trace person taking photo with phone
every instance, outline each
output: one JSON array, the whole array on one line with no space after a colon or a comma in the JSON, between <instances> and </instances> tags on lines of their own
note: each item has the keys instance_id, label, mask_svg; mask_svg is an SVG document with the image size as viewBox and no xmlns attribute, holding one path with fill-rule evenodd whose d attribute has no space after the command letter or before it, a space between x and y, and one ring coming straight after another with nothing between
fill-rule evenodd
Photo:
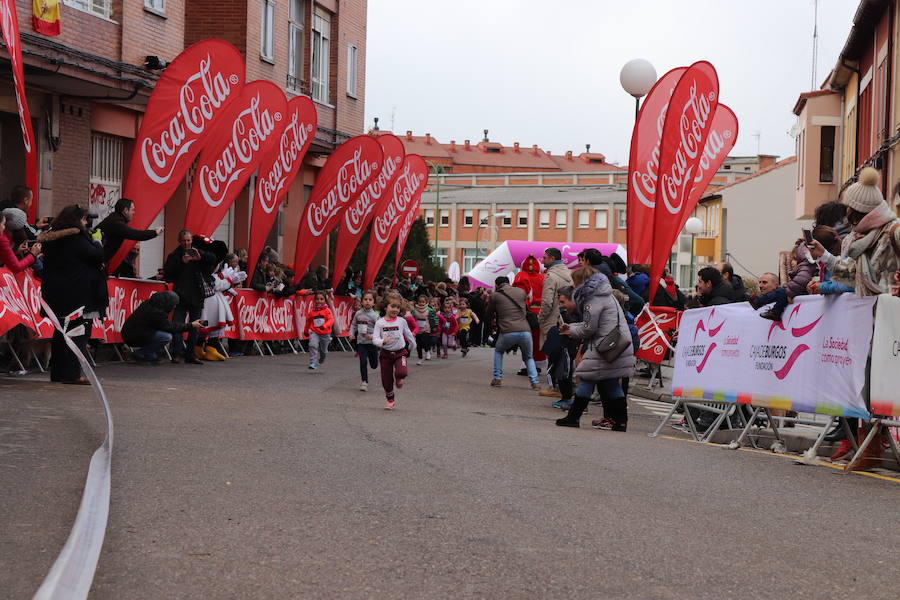
<instances>
[{"instance_id":1,"label":"person taking photo with phone","mask_svg":"<svg viewBox=\"0 0 900 600\"><path fill-rule=\"evenodd\" d=\"M200 319L206 296L214 294L211 273L217 262L217 256L211 252L202 252L193 247L193 236L190 231L182 230L178 236L179 246L167 256L164 266L165 280L173 284L173 291L180 297L173 314L173 321L177 323L192 322ZM204 364L194 356L193 351L197 341L197 329L190 329L187 336L187 347L181 334L173 336L171 354L173 363L183 362L198 365Z\"/></svg>"}]
</instances>

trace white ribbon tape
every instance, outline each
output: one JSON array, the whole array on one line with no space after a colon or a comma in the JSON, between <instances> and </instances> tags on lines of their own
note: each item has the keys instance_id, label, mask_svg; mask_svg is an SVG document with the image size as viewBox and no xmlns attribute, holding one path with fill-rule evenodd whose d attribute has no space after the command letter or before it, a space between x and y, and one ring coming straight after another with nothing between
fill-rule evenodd
<instances>
[{"instance_id":1,"label":"white ribbon tape","mask_svg":"<svg viewBox=\"0 0 900 600\"><path fill-rule=\"evenodd\" d=\"M107 435L100 447L95 451L91 459L80 506L69 536L63 548L41 586L34 596L34 600L73 600L87 598L98 562L107 524L110 501L111 475L111 456L113 444L113 423L109 404L100 382L87 359L70 337L79 331L66 331L48 305L41 299L41 305L57 330L62 332L66 345L77 357L82 369L100 400L105 412L107 424ZM71 318L80 316L79 310L66 317L65 327L70 323Z\"/></svg>"}]
</instances>

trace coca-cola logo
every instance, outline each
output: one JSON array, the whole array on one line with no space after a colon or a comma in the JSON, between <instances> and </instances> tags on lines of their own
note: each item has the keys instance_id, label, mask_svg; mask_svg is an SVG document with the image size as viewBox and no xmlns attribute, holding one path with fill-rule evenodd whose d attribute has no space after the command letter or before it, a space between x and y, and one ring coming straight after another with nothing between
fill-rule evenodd
<instances>
[{"instance_id":1,"label":"coca-cola logo","mask_svg":"<svg viewBox=\"0 0 900 600\"><path fill-rule=\"evenodd\" d=\"M27 323L32 323L31 312L27 302L19 287L18 283L12 273L5 270L2 274L3 285L0 285L0 319L4 318L7 312L11 312L16 318Z\"/></svg>"},{"instance_id":2,"label":"coca-cola logo","mask_svg":"<svg viewBox=\"0 0 900 600\"><path fill-rule=\"evenodd\" d=\"M127 318L131 316L140 304L147 300L155 291L161 291L161 288L153 287L149 288L145 285L139 286L124 285L120 283L116 283L109 297L109 304L103 328L107 335L111 333L120 334Z\"/></svg>"},{"instance_id":3,"label":"coca-cola logo","mask_svg":"<svg viewBox=\"0 0 900 600\"><path fill-rule=\"evenodd\" d=\"M402 157L396 156L387 159L378 175L359 196L356 201L349 206L345 212L344 222L348 232L354 235L360 233L363 225L380 199L403 160Z\"/></svg>"},{"instance_id":4,"label":"coca-cola logo","mask_svg":"<svg viewBox=\"0 0 900 600\"><path fill-rule=\"evenodd\" d=\"M648 352L655 356L659 357L664 354L668 346L668 339L669 333L674 327L677 317L677 313L658 313L654 312L653 318L646 316L638 322L639 329L640 351Z\"/></svg>"},{"instance_id":5,"label":"coca-cola logo","mask_svg":"<svg viewBox=\"0 0 900 600\"><path fill-rule=\"evenodd\" d=\"M204 59L200 60L196 72L188 77L178 94L178 110L170 119L168 125L155 138L148 136L140 141L141 160L145 175L156 184L163 184L169 181L180 160L203 135L209 123L216 115L232 92L232 86L240 81L234 74L227 78L220 72L211 73L212 59L208 53Z\"/></svg>"},{"instance_id":6,"label":"coca-cola logo","mask_svg":"<svg viewBox=\"0 0 900 600\"><path fill-rule=\"evenodd\" d=\"M353 306L353 301L347 298L335 298L334 301L335 315L335 319L338 326L339 335L343 335L349 332L354 313Z\"/></svg>"},{"instance_id":7,"label":"coca-cola logo","mask_svg":"<svg viewBox=\"0 0 900 600\"><path fill-rule=\"evenodd\" d=\"M198 174L200 191L205 201L212 207L219 206L228 195L229 189L240 177L247 165L252 163L262 143L266 141L275 129L276 122L281 120L282 116L280 112L270 113L269 108L260 108L260 95L258 94L251 98L249 106L238 114L232 126L231 140L211 166L205 164L201 167Z\"/></svg>"},{"instance_id":8,"label":"coca-cola logo","mask_svg":"<svg viewBox=\"0 0 900 600\"><path fill-rule=\"evenodd\" d=\"M692 173L697 164L697 160L702 149L701 144L704 140L713 108L711 102L715 101L716 92L700 90L700 84L695 78L691 83L688 97L680 108L677 122L678 142L674 152L674 157L668 171L660 174L659 191L666 209L672 214L679 214L691 189Z\"/></svg>"},{"instance_id":9,"label":"coca-cola logo","mask_svg":"<svg viewBox=\"0 0 900 600\"><path fill-rule=\"evenodd\" d=\"M254 336L265 335L282 334L287 337L295 336L295 308L292 299L277 299L260 296L250 293L241 293L238 297L238 313L240 325L244 337L252 339Z\"/></svg>"},{"instance_id":10,"label":"coca-cola logo","mask_svg":"<svg viewBox=\"0 0 900 600\"><path fill-rule=\"evenodd\" d=\"M344 162L338 170L336 179L334 184L318 203L310 204L307 214L307 224L312 234L316 236L322 235L328 222L338 213L339 209L347 204L351 198L362 190L364 184L378 167L378 162L369 162L362 157L362 147L357 147L351 157Z\"/></svg>"},{"instance_id":11,"label":"coca-cola logo","mask_svg":"<svg viewBox=\"0 0 900 600\"><path fill-rule=\"evenodd\" d=\"M383 215L376 215L373 225L373 230L378 241L383 244L387 243L391 232L401 216L405 216L405 212L417 191L422 188L425 180L424 175L413 173L411 165L407 164L394 182L393 189L393 195L385 210Z\"/></svg>"},{"instance_id":12,"label":"coca-cola logo","mask_svg":"<svg viewBox=\"0 0 900 600\"><path fill-rule=\"evenodd\" d=\"M294 111L289 122L280 137L277 157L268 173L260 175L257 190L260 207L268 214L272 213L276 206L276 202L290 176L296 169L303 149L313 131L313 125L302 121L298 111Z\"/></svg>"}]
</instances>

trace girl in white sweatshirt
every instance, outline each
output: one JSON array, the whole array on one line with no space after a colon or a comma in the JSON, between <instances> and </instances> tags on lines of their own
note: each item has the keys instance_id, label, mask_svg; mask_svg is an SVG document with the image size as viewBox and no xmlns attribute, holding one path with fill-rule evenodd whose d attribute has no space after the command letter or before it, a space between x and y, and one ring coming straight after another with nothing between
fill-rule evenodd
<instances>
[{"instance_id":1,"label":"girl in white sweatshirt","mask_svg":"<svg viewBox=\"0 0 900 600\"><path fill-rule=\"evenodd\" d=\"M416 348L415 339L405 319L398 316L403 302L402 298L398 293L388 296L385 316L378 320L375 325L372 341L376 346L380 347L379 359L382 383L386 396L386 403L385 408L389 410L394 408L395 397L393 389L395 382L398 389L402 388L408 373L407 368L407 359L410 351ZM410 348L407 352L407 343Z\"/></svg>"}]
</instances>

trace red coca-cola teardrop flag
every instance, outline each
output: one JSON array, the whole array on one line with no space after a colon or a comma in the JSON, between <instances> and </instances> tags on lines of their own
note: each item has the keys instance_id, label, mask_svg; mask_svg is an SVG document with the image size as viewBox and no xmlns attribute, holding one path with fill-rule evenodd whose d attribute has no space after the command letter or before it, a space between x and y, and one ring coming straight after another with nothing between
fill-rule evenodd
<instances>
[{"instance_id":1,"label":"red coca-cola teardrop flag","mask_svg":"<svg viewBox=\"0 0 900 600\"><path fill-rule=\"evenodd\" d=\"M316 182L310 194L299 224L294 257L295 283L302 278L310 262L329 233L338 223L344 211L363 191L379 173L382 167L383 156L381 145L371 136L361 135L347 140L332 153L318 174Z\"/></svg>"},{"instance_id":2,"label":"red coca-cola teardrop flag","mask_svg":"<svg viewBox=\"0 0 900 600\"><path fill-rule=\"evenodd\" d=\"M683 216L690 213L688 202L705 148L718 102L719 90L717 74L713 66L707 61L698 61L689 67L677 84L670 100L663 129L660 157L659 177L655 202L649 297L653 298L672 247L680 231Z\"/></svg>"},{"instance_id":3,"label":"red coca-cola teardrop flag","mask_svg":"<svg viewBox=\"0 0 900 600\"><path fill-rule=\"evenodd\" d=\"M333 273L335 280L341 277L360 239L374 216L374 210L382 198L388 191L399 172L405 156L405 149L400 139L393 135L385 134L376 138L382 148L384 160L382 168L379 174L344 212L336 247Z\"/></svg>"},{"instance_id":4,"label":"red coca-cola teardrop flag","mask_svg":"<svg viewBox=\"0 0 900 600\"><path fill-rule=\"evenodd\" d=\"M404 162L388 193L375 209L375 215L372 222L364 285L367 289L371 287L395 239L397 239L408 215L418 208L419 201L427 183L428 177L427 165L421 155L411 154L405 157ZM412 219L416 218L413 212Z\"/></svg>"},{"instance_id":5,"label":"red coca-cola teardrop flag","mask_svg":"<svg viewBox=\"0 0 900 600\"><path fill-rule=\"evenodd\" d=\"M726 105L719 103L716 108L712 123L702 156L696 170L688 200L682 212L677 231L682 229L724 160L735 144L738 133L738 125L737 118L733 111Z\"/></svg>"},{"instance_id":6,"label":"red coca-cola teardrop flag","mask_svg":"<svg viewBox=\"0 0 900 600\"><path fill-rule=\"evenodd\" d=\"M286 123L287 101L281 89L270 81L258 80L246 84L240 95L222 119L219 126L208 134L209 138L199 157L187 209L184 228L200 235L211 236L222 220L233 202L264 156L279 140Z\"/></svg>"},{"instance_id":7,"label":"red coca-cola teardrop flag","mask_svg":"<svg viewBox=\"0 0 900 600\"><path fill-rule=\"evenodd\" d=\"M315 134L317 123L317 112L314 104L308 97L298 96L287 102L287 115L286 124L278 142L261 160L257 177L252 210L248 252L249 256L248 273L253 274L260 253L277 215L280 204L288 192L299 171L305 155Z\"/></svg>"},{"instance_id":8,"label":"red coca-cola teardrop flag","mask_svg":"<svg viewBox=\"0 0 900 600\"><path fill-rule=\"evenodd\" d=\"M135 215L129 226L138 229L147 229L168 201L204 144L208 135L241 92L245 81L245 65L240 53L232 45L220 40L206 40L190 46L170 63L157 83L143 118L131 160L123 196L135 201ZM106 267L112 273L135 242L126 240Z\"/></svg>"},{"instance_id":9,"label":"red coca-cola teardrop flag","mask_svg":"<svg viewBox=\"0 0 900 600\"><path fill-rule=\"evenodd\" d=\"M652 249L653 218L659 169L660 147L667 108L674 89L687 67L679 67L669 71L660 78L647 95L642 105L633 130L628 170L627 207L627 251L630 262L640 264L649 263Z\"/></svg>"},{"instance_id":10,"label":"red coca-cola teardrop flag","mask_svg":"<svg viewBox=\"0 0 900 600\"><path fill-rule=\"evenodd\" d=\"M426 167L426 181L417 192L415 195L413 203L407 211L402 223L397 237L395 265L395 269L399 266L404 249L407 242L412 225L418 216L422 194L427 186L427 176L428 172Z\"/></svg>"}]
</instances>

